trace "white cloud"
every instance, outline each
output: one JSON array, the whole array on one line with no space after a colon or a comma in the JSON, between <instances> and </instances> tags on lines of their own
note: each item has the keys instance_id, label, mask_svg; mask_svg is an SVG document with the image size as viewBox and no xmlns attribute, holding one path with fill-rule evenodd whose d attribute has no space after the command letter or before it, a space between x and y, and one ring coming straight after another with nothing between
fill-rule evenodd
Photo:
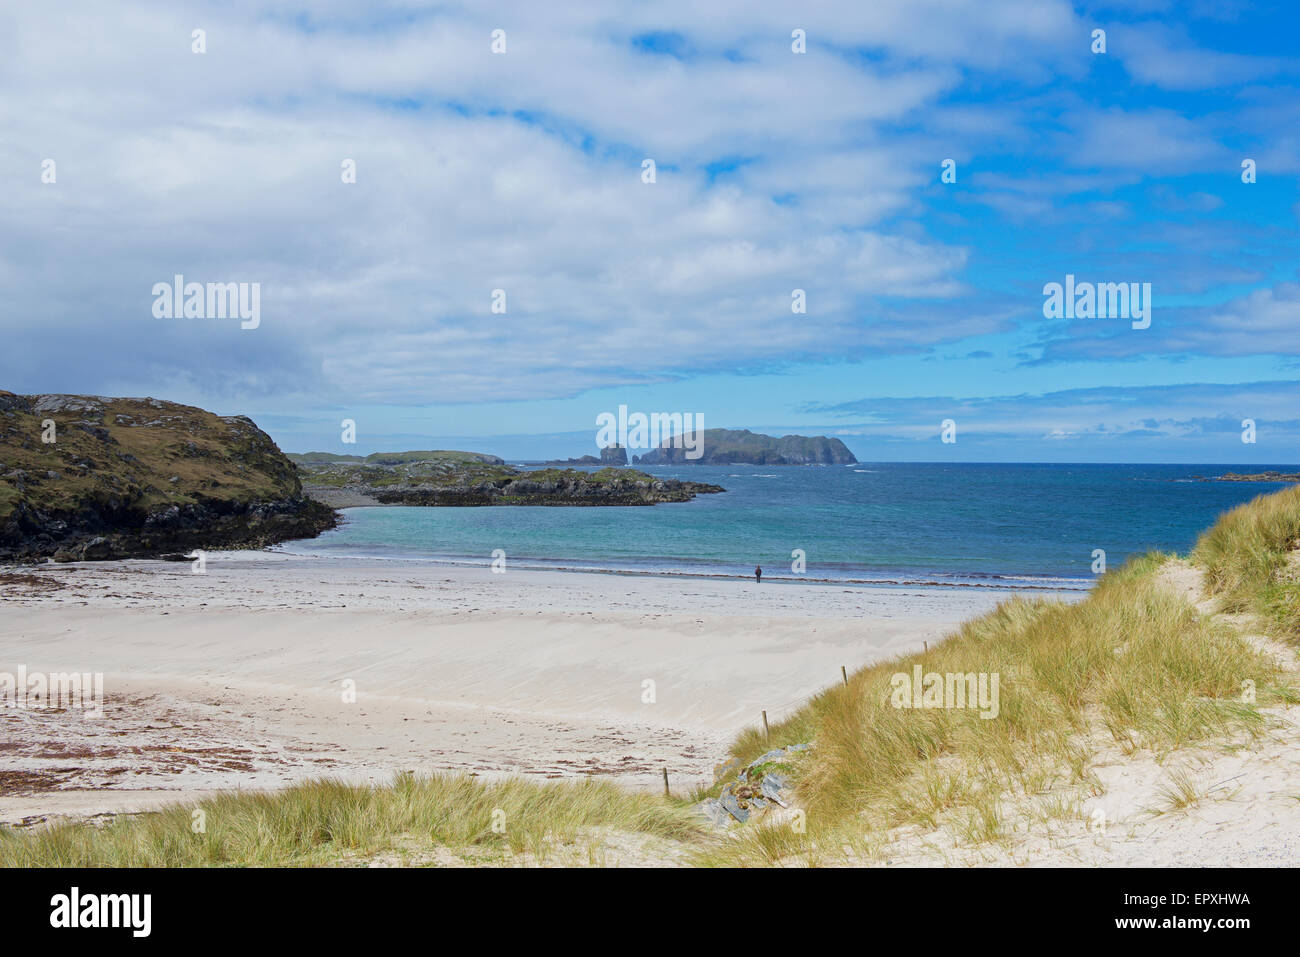
<instances>
[{"instance_id":1,"label":"white cloud","mask_svg":"<svg viewBox=\"0 0 1300 957\"><path fill-rule=\"evenodd\" d=\"M0 359L7 383L94 391L274 394L413 404L563 396L606 385L663 381L688 372L918 348L1005 328L1015 310L941 304L969 293L965 271L973 250L920 227L918 191L932 184L943 154L1037 134L1025 117L1038 105L974 106L945 102L981 69L1008 83L1083 70L1087 30L1067 2L904 0L795 7L748 3L434 5L395 2L363 7L336 1L273 16L264 4L10 6L0 22L0 217L1 325L20 332L26 349ZM1067 145L1077 162L1110 168L1218 161L1213 136L1170 111L1086 113ZM151 320L149 289L178 272L192 279L261 282L263 326L247 334L209 323ZM638 52L632 38L661 29L685 33L684 58ZM1024 185L989 203L1039 216L1051 199ZM508 54L489 53L489 31L507 29ZM809 54L790 53L790 29L807 30ZM58 161L57 185L39 183L40 161ZM508 292L506 316L487 310L493 288ZM807 290L809 313L790 313L791 289ZM639 182L643 157L659 162L658 183ZM206 29L208 53L190 53L190 30ZM342 159L358 161L358 183L339 182Z\"/></svg>"}]
</instances>

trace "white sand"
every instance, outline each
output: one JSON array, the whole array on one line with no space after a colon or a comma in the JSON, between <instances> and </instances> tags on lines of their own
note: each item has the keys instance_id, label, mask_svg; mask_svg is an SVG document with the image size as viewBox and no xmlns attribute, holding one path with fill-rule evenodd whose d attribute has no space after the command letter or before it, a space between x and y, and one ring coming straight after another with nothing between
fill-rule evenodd
<instances>
[{"instance_id":1,"label":"white sand","mask_svg":"<svg viewBox=\"0 0 1300 957\"><path fill-rule=\"evenodd\" d=\"M775 721L848 669L919 647L1011 594L985 589L892 588L532 571L298 557L266 553L209 553L206 575L194 575L186 563L130 561L18 569L61 588L0 585L0 671L104 672L108 707L103 721L86 721L78 711L0 710L0 821L145 808L159 801L235 787L270 787L325 774L384 783L400 770L455 770L552 776L605 773L639 786L658 787L665 766L675 789L707 780L737 730L758 724L763 708ZM342 700L346 680L355 681L356 703ZM654 681L654 702L643 701L645 681Z\"/></svg>"},{"instance_id":2,"label":"white sand","mask_svg":"<svg viewBox=\"0 0 1300 957\"><path fill-rule=\"evenodd\" d=\"M192 575L188 564L124 561L8 570L41 583L0 583L0 671L103 671L109 700L103 721L86 721L78 711L0 710L0 822L143 810L232 788L271 788L318 775L386 783L396 771L455 769L487 775L609 775L631 785L657 789L665 766L676 790L707 780L737 730L757 724L763 708L776 720L849 669L938 640L960 621L988 609L1009 592L770 583L510 570L291 557L274 553L210 554L207 575ZM946 831L898 830L880 856L856 863L1088 866L1288 865L1300 858L1300 756L1295 709L1275 708L1269 738L1238 751L1211 745L1162 759L1113 753L1095 768L1104 788L1083 801L1077 817L1040 824L1029 803L1005 807L1013 832L1007 844L958 847ZM1175 768L1187 768L1204 798L1185 811L1170 810L1165 793ZM1167 580L1212 615L1195 570L1174 564ZM1249 621L1232 621L1294 674L1297 655L1251 632ZM670 862L668 849L629 854L634 863ZM342 702L343 679L356 681L357 703ZM656 702L641 701L645 679L655 681Z\"/></svg>"}]
</instances>

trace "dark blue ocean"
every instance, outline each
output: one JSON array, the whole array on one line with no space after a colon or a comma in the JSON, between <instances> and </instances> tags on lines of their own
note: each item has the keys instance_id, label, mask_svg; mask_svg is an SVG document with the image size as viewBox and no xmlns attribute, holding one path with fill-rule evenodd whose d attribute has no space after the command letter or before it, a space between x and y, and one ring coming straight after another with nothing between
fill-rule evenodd
<instances>
[{"instance_id":1,"label":"dark blue ocean","mask_svg":"<svg viewBox=\"0 0 1300 957\"><path fill-rule=\"evenodd\" d=\"M863 463L845 467L685 466L645 469L657 475L714 483L728 490L685 503L638 507L361 508L345 510L346 524L314 540L289 543L287 551L336 556L489 563L495 548L505 552L512 567L533 566L665 574L748 576L760 564L767 579L792 577L792 551L802 549L807 557L804 578L855 582L1085 589L1092 581L1093 549L1104 549L1109 567L1150 549L1185 552L1222 511L1283 484L1197 481L1232 471L1292 470L1294 466Z\"/></svg>"}]
</instances>

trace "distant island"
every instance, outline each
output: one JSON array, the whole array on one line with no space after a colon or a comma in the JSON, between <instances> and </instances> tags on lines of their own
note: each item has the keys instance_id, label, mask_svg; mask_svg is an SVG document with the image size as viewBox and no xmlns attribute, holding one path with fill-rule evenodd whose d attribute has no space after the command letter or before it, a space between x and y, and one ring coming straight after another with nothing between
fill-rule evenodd
<instances>
[{"instance_id":1,"label":"distant island","mask_svg":"<svg viewBox=\"0 0 1300 957\"><path fill-rule=\"evenodd\" d=\"M429 451L425 452L379 453L364 459L315 453L290 455L297 465L305 495L332 508L384 505L431 506L506 506L510 505L595 506L651 505L692 500L696 495L723 492L721 485L658 478L637 470L607 467L593 473L577 469L545 468L529 471L506 466L500 458L479 453Z\"/></svg>"},{"instance_id":2,"label":"distant island","mask_svg":"<svg viewBox=\"0 0 1300 957\"><path fill-rule=\"evenodd\" d=\"M824 436L785 435L779 438L747 430L707 429L702 434L702 457L686 458L686 449L673 447L670 440L640 456L633 456L633 464L648 465L670 465L691 464L714 465L738 464L773 465L853 464L858 461L841 440Z\"/></svg>"},{"instance_id":3,"label":"distant island","mask_svg":"<svg viewBox=\"0 0 1300 957\"><path fill-rule=\"evenodd\" d=\"M547 461L546 466L624 466L628 464L627 452L623 447L615 445L601 450L600 456L585 455L578 458Z\"/></svg>"},{"instance_id":4,"label":"distant island","mask_svg":"<svg viewBox=\"0 0 1300 957\"><path fill-rule=\"evenodd\" d=\"M1237 473L1225 473L1215 479L1219 481L1242 482L1281 482L1300 483L1300 473L1283 473L1276 471L1267 471L1260 473L1241 474Z\"/></svg>"}]
</instances>

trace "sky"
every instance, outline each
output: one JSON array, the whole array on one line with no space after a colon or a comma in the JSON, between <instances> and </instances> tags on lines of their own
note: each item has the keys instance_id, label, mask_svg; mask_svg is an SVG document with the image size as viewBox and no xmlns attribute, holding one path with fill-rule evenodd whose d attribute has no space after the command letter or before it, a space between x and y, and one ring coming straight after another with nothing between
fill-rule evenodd
<instances>
[{"instance_id":1,"label":"sky","mask_svg":"<svg viewBox=\"0 0 1300 957\"><path fill-rule=\"evenodd\" d=\"M1300 462L1300 12L1293 3L884 0L839 2L469 3L73 3L0 7L0 385L12 392L152 396L251 417L288 452L463 448L522 460L595 453L597 415L619 410L693 413L706 426L839 436L861 460L1264 463ZM1088 283L1150 283L1150 327L1117 317L1046 317L1044 287L1070 276ZM257 283L259 318L159 315L157 284Z\"/></svg>"}]
</instances>

